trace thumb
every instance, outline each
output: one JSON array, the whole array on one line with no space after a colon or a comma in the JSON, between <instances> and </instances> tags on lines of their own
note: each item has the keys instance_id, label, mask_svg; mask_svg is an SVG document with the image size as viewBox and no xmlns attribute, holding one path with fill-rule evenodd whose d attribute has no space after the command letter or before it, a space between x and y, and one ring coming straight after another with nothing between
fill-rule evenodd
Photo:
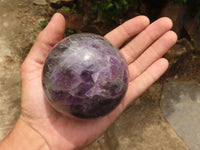
<instances>
[{"instance_id":1,"label":"thumb","mask_svg":"<svg viewBox=\"0 0 200 150\"><path fill-rule=\"evenodd\" d=\"M55 13L48 25L46 27L39 35L37 38L35 43L31 49L25 61L27 60L28 61L30 60L39 64L43 65L46 58L49 53L54 45L62 39L65 29L65 18L59 13Z\"/></svg>"}]
</instances>

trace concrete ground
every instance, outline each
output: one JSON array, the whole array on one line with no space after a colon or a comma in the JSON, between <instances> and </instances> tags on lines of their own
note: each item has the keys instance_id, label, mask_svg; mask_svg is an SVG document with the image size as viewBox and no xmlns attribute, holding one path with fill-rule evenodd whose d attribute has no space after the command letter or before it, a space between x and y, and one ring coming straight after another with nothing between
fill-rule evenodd
<instances>
[{"instance_id":1,"label":"concrete ground","mask_svg":"<svg viewBox=\"0 0 200 150\"><path fill-rule=\"evenodd\" d=\"M19 19L17 19L15 15L16 11L15 12L16 4L14 4L8 1L6 2L1 0L0 3L0 64L1 62L0 69L0 123L0 139L2 139L13 126L19 114L20 110L20 75L19 71L20 65L20 58L16 49L17 47L16 43L17 43L18 39L15 38L16 34L19 34L20 30L21 30L19 26Z\"/></svg>"},{"instance_id":2,"label":"concrete ground","mask_svg":"<svg viewBox=\"0 0 200 150\"><path fill-rule=\"evenodd\" d=\"M188 146L191 150L199 150L200 148L200 85L196 83L184 82L170 82L166 84L165 84L163 89L163 93L161 99L161 107L163 111L165 117L172 127Z\"/></svg>"},{"instance_id":3,"label":"concrete ground","mask_svg":"<svg viewBox=\"0 0 200 150\"><path fill-rule=\"evenodd\" d=\"M27 50L30 46L29 45L33 43L40 29L39 23L43 18L36 14L36 10L31 7L31 1L21 0L0 0L0 140L11 130L17 119L20 112L20 95L21 91L20 70L20 66Z\"/></svg>"},{"instance_id":4,"label":"concrete ground","mask_svg":"<svg viewBox=\"0 0 200 150\"><path fill-rule=\"evenodd\" d=\"M193 150L197 150L190 146L191 142L185 138L180 129L176 127L176 120L179 124L182 122L175 117L173 117L173 124L170 118L166 114L170 113L171 109L166 109L160 106L160 100L164 101L167 106L168 102L168 99L163 99L163 95L166 97L165 89L162 84L157 83L152 86L139 98L127 108L127 109L105 133L96 141L84 150L131 150L129 149L138 150L189 150L189 146ZM20 95L21 91L20 72L20 66L27 50L28 50L38 34L41 30L40 21L44 20L44 9L33 5L31 0L0 0L0 79L0 140L4 138L14 125L20 112ZM198 140L197 143L193 142L193 144L200 150ZM176 106L171 114L175 115ZM196 123L193 128L198 128L198 131L200 131ZM194 138L199 138L200 134L198 133ZM199 103L199 97L197 97L196 103ZM189 133L190 129L189 128L185 135ZM199 87L195 86L198 92ZM191 95L193 90L189 90ZM169 90L167 94L172 94ZM178 88L176 89L183 90L183 88ZM186 121L189 122L191 117ZM192 82L190 85L194 86Z\"/></svg>"}]
</instances>

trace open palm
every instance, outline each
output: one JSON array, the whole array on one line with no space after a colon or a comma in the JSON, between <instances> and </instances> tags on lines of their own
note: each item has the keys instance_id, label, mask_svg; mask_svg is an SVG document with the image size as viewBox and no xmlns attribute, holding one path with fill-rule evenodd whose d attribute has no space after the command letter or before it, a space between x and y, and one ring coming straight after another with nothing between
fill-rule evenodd
<instances>
[{"instance_id":1,"label":"open palm","mask_svg":"<svg viewBox=\"0 0 200 150\"><path fill-rule=\"evenodd\" d=\"M55 111L48 103L42 87L41 78L44 61L54 45L61 40L65 29L65 21L62 15L57 13L54 16L46 28L41 32L23 64L21 69L22 83L22 112L20 118L25 122L43 138L51 149L56 150L79 149L84 147L99 137L113 122L132 101L140 95L165 72L168 66L168 61L162 57L167 51L171 47L175 44L177 37L173 31L170 31L172 24L171 20L167 18L162 18L149 25L149 20L144 16L139 16L130 20L129 20L106 35L105 36L111 43L117 47L120 47L129 40L127 44L121 48L121 52L124 56L128 64L129 70L129 83L128 90L124 98L118 107L111 113L103 117L95 119L85 120L69 118Z\"/></svg>"}]
</instances>

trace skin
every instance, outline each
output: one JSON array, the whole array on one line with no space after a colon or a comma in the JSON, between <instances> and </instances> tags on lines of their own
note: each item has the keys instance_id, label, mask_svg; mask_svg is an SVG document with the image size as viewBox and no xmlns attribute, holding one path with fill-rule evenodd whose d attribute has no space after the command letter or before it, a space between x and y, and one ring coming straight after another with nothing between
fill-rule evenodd
<instances>
[{"instance_id":1,"label":"skin","mask_svg":"<svg viewBox=\"0 0 200 150\"><path fill-rule=\"evenodd\" d=\"M91 143L106 131L106 130L126 108L131 103L139 96L165 72L168 67L168 61L164 58L160 58L177 42L177 35L172 31L170 31L172 27L172 22L168 17L161 18L150 24L149 19L144 16L139 16L127 21L123 24L104 36L114 45L120 48L126 41L130 41L121 48L121 52L124 56L128 64L129 72L129 83L128 90L124 98L118 107L108 115L100 118L89 120L85 120L70 118L62 115L54 110L48 103L41 84L41 78L44 61L54 45L61 40L65 29L65 18L57 12L53 17L48 25L39 35L35 43L31 49L21 68L22 88L21 106L22 110L19 118L14 128L4 140L0 144L0 150L27 150L63 150L82 149Z\"/></svg>"}]
</instances>

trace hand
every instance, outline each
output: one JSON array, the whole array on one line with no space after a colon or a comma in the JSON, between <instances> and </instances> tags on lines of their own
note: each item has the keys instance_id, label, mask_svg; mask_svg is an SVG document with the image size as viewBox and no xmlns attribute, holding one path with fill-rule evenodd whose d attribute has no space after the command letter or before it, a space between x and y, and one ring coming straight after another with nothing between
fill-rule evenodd
<instances>
[{"instance_id":1,"label":"hand","mask_svg":"<svg viewBox=\"0 0 200 150\"><path fill-rule=\"evenodd\" d=\"M22 83L22 100L21 104L22 108L21 114L18 122L22 122L23 125L28 127L34 133L44 141L43 146L52 150L81 149L89 144L99 137L106 130L131 102L139 96L164 73L168 66L168 61L161 57L175 44L177 37L173 31L170 31L172 24L171 20L167 18L162 18L149 25L149 21L147 17L143 16L139 16L130 20L129 20L104 36L114 45L120 47L129 40L130 40L126 45L122 47L120 51L124 56L128 64L129 70L129 78L130 80L128 90L123 100L117 108L109 114L100 118L89 120L82 120L70 118L63 116L52 108L48 103L42 87L41 77L44 61L54 45L61 40L65 29L65 21L63 16L57 13L53 17L47 27L41 32L23 64L21 69Z\"/></svg>"}]
</instances>

